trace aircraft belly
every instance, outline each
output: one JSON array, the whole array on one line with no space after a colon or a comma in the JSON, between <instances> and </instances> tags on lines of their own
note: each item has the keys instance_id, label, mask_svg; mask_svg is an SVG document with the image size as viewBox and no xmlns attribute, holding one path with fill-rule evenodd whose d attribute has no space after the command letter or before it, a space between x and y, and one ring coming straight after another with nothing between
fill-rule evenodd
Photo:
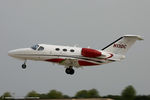
<instances>
[{"instance_id":1,"label":"aircraft belly","mask_svg":"<svg viewBox=\"0 0 150 100\"><path fill-rule=\"evenodd\" d=\"M62 65L69 66L79 67L80 66L77 59L65 59L58 64Z\"/></svg>"}]
</instances>

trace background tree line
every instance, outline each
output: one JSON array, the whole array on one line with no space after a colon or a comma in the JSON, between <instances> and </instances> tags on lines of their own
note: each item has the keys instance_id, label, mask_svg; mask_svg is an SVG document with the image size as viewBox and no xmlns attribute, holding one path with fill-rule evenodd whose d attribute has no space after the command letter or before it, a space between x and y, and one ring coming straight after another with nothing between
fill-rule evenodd
<instances>
[{"instance_id":1,"label":"background tree line","mask_svg":"<svg viewBox=\"0 0 150 100\"><path fill-rule=\"evenodd\" d=\"M38 93L35 91L34 90L29 92L30 93L27 93L26 97L40 97L40 99L62 99L77 98L101 98L99 97L104 98L111 98L115 100L150 100L150 95L136 95L136 91L133 86L129 85L130 86L124 87L126 88L122 90L121 95L112 95L104 96L100 96L99 92L95 89L85 90L81 90L77 92L76 92L75 96L71 97L67 95L65 95L61 92L56 90L52 90L47 93L41 93L43 94ZM0 100L1 100L5 97L12 97L11 93L9 92L5 92L0 98Z\"/></svg>"}]
</instances>

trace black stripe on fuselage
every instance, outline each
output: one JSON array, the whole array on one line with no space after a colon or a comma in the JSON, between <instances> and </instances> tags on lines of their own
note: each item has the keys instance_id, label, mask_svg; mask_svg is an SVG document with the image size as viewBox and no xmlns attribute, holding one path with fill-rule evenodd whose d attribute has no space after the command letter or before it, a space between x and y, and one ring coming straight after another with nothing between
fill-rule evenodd
<instances>
[{"instance_id":1,"label":"black stripe on fuselage","mask_svg":"<svg viewBox=\"0 0 150 100\"><path fill-rule=\"evenodd\" d=\"M124 37L120 37L120 38L108 45L102 49L100 50L104 50L115 43L123 38Z\"/></svg>"}]
</instances>

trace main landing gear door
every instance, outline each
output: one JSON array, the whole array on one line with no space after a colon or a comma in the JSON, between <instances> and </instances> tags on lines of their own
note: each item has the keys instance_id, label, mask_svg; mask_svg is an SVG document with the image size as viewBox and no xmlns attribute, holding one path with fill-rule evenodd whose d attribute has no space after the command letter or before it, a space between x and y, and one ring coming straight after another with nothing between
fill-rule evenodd
<instances>
[{"instance_id":1,"label":"main landing gear door","mask_svg":"<svg viewBox=\"0 0 150 100\"><path fill-rule=\"evenodd\" d=\"M60 63L61 65L70 66L78 67L79 66L78 61L77 59L66 59L61 62Z\"/></svg>"}]
</instances>

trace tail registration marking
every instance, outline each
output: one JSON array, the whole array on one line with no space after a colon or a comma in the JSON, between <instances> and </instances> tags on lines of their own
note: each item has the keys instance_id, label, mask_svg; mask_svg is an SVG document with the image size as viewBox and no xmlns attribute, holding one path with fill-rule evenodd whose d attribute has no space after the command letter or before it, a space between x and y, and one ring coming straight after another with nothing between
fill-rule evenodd
<instances>
[{"instance_id":1,"label":"tail registration marking","mask_svg":"<svg viewBox=\"0 0 150 100\"><path fill-rule=\"evenodd\" d=\"M114 44L113 47L117 48L121 48L126 49L126 46L128 45L124 44Z\"/></svg>"}]
</instances>

